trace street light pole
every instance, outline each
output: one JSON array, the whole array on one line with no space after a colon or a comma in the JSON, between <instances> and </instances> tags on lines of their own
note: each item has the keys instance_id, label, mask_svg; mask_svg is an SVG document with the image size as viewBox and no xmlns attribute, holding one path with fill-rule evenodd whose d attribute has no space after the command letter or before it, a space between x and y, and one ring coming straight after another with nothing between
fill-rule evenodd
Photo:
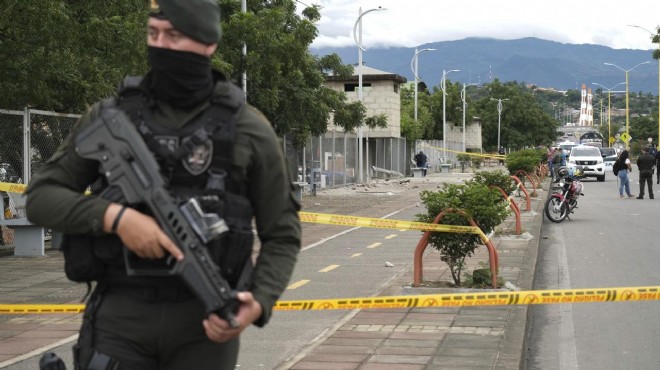
<instances>
[{"instance_id":1,"label":"street light pole","mask_svg":"<svg viewBox=\"0 0 660 370\"><path fill-rule=\"evenodd\" d=\"M650 63L651 62L647 61L638 64L630 69L626 70L612 63L603 63L606 65L613 66L625 72L626 80L626 134L630 135L629 134L629 75L628 77L629 72L633 70L637 67L641 65ZM629 145L627 141L626 144L626 149L629 149Z\"/></svg>"},{"instance_id":2,"label":"street light pole","mask_svg":"<svg viewBox=\"0 0 660 370\"><path fill-rule=\"evenodd\" d=\"M418 72L418 56L421 52L428 51L434 51L437 49L431 48L426 48L418 51L415 47L415 53L411 61L411 68L414 75L415 80L414 103L414 121L417 122L418 116L418 83L419 79Z\"/></svg>"},{"instance_id":3,"label":"street light pole","mask_svg":"<svg viewBox=\"0 0 660 370\"><path fill-rule=\"evenodd\" d=\"M453 72L458 72L461 70L455 69L447 71L443 70L443 73L441 81L441 87L443 95L443 154L443 160L446 164L447 148L446 125L446 74Z\"/></svg>"},{"instance_id":4,"label":"street light pole","mask_svg":"<svg viewBox=\"0 0 660 370\"><path fill-rule=\"evenodd\" d=\"M476 84L465 84L464 82L463 87L461 94L461 98L463 102L463 143L462 152L466 153L466 87L469 86L476 86Z\"/></svg>"},{"instance_id":5,"label":"street light pole","mask_svg":"<svg viewBox=\"0 0 660 370\"><path fill-rule=\"evenodd\" d=\"M358 101L362 102L363 89L362 86L362 68L363 70L362 52L367 50L362 47L362 17L371 12L385 10L387 9L380 7L368 10L363 13L361 7L359 9L359 15L354 25L353 31L354 41L358 49ZM363 137L362 122L359 123L358 130L358 180L361 184L364 180L363 171L363 143L362 141ZM359 25L359 40L356 34Z\"/></svg>"},{"instance_id":6,"label":"street light pole","mask_svg":"<svg viewBox=\"0 0 660 370\"><path fill-rule=\"evenodd\" d=\"M613 89L618 86L625 83L625 81L619 83L615 85L610 88L608 88L601 84L593 82L592 84L595 85L599 86L604 89L608 91L608 143L609 147L611 147L610 138L612 137L611 132L611 94ZM619 91L613 91L616 92L621 92Z\"/></svg>"},{"instance_id":7,"label":"street light pole","mask_svg":"<svg viewBox=\"0 0 660 370\"><path fill-rule=\"evenodd\" d=\"M658 29L658 33L654 33L643 27L636 25L630 25L628 26L639 28L646 31L650 34L653 43L658 43L658 50L656 51L658 58L658 145L660 145L660 28Z\"/></svg>"},{"instance_id":8,"label":"street light pole","mask_svg":"<svg viewBox=\"0 0 660 370\"><path fill-rule=\"evenodd\" d=\"M501 98L497 99L491 98L489 99L498 101L497 107L498 113L498 125L497 146L498 152L501 146L500 141L500 136L501 118L501 114L503 110L503 106L502 101L506 101L511 100L507 98L503 99Z\"/></svg>"},{"instance_id":9,"label":"street light pole","mask_svg":"<svg viewBox=\"0 0 660 370\"><path fill-rule=\"evenodd\" d=\"M245 101L247 101L247 79L246 66L242 74L242 87ZM245 42L243 44L242 51L242 55L244 59L244 65L247 66L247 46ZM242 13L246 13L247 11L247 0L242 0L241 3L241 9Z\"/></svg>"}]
</instances>

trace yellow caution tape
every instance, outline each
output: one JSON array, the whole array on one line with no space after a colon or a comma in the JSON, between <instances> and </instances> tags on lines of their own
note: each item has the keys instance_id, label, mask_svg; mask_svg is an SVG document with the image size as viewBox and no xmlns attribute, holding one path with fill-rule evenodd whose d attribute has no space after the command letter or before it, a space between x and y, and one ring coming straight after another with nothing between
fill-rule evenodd
<instances>
[{"instance_id":1,"label":"yellow caution tape","mask_svg":"<svg viewBox=\"0 0 660 370\"><path fill-rule=\"evenodd\" d=\"M0 191L16 193L23 193L28 185L23 184L11 183L0 182Z\"/></svg>"},{"instance_id":2,"label":"yellow caution tape","mask_svg":"<svg viewBox=\"0 0 660 370\"><path fill-rule=\"evenodd\" d=\"M485 291L481 293L474 292L468 293L373 297L282 301L277 301L273 309L281 311L322 310L373 309L427 307L493 306L502 305L524 305L613 302L651 301L660 300L660 286L600 288L554 290L510 291ZM84 304L53 305L37 304L0 304L0 314L34 314L57 313L81 313L84 309Z\"/></svg>"},{"instance_id":3,"label":"yellow caution tape","mask_svg":"<svg viewBox=\"0 0 660 370\"><path fill-rule=\"evenodd\" d=\"M477 234L485 244L489 241L487 237L479 227L473 226L448 225L442 224L436 224L399 220L340 215L319 213L299 212L300 221L305 222L342 226L359 227L365 227L389 229L414 230L453 233L466 233Z\"/></svg>"},{"instance_id":4,"label":"yellow caution tape","mask_svg":"<svg viewBox=\"0 0 660 370\"><path fill-rule=\"evenodd\" d=\"M472 156L484 157L488 158L505 159L507 155L495 154L490 154L486 153L486 154L471 152L464 152L458 151L427 145L423 145L420 147L426 148L430 148L441 151L451 152L459 154L466 154Z\"/></svg>"}]
</instances>

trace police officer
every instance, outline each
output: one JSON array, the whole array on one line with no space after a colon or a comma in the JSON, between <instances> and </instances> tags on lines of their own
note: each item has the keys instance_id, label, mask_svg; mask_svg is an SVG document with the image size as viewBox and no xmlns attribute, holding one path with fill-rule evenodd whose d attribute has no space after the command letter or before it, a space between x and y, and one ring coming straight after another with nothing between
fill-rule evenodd
<instances>
[{"instance_id":1,"label":"police officer","mask_svg":"<svg viewBox=\"0 0 660 370\"><path fill-rule=\"evenodd\" d=\"M644 199L644 193L645 183L648 184L648 193L650 199L654 199L654 195L652 186L652 182L653 172L655 164L655 158L649 152L649 148L647 147L642 148L642 153L637 160L637 163L639 171L639 178L640 190L639 195L637 199Z\"/></svg>"},{"instance_id":2,"label":"police officer","mask_svg":"<svg viewBox=\"0 0 660 370\"><path fill-rule=\"evenodd\" d=\"M152 0L147 33L149 72L119 92L118 97L97 103L85 113L71 134L39 173L35 174L27 189L27 214L33 223L67 233L69 256L87 255L95 264L80 280L97 280L96 288L87 304L79 339L74 351L76 368L163 369L234 369L238 357L239 335L248 325L264 326L270 319L273 305L288 284L300 247L299 205L294 201L291 182L276 134L264 116L246 103L240 90L211 68L211 58L221 37L219 8L216 0ZM225 277L238 292L237 329L215 314L206 315L202 305L178 276L128 276L122 252L135 256L136 263L159 267L168 254L181 261L182 252L163 231L147 208L123 203L99 173L99 162L79 157L74 146L77 133L99 117L108 106L118 107L127 113L154 154L172 193L179 200L198 196L205 212L216 212L226 220L230 230L207 245ZM252 271L253 219L262 246ZM207 139L194 140L190 150L179 150L202 132ZM93 183L93 195L83 193Z\"/></svg>"}]
</instances>

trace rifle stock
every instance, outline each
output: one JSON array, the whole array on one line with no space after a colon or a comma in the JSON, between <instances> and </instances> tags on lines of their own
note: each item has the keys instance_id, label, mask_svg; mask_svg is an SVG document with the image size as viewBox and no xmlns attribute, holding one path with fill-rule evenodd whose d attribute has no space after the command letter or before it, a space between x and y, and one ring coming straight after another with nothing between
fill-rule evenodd
<instances>
[{"instance_id":1,"label":"rifle stock","mask_svg":"<svg viewBox=\"0 0 660 370\"><path fill-rule=\"evenodd\" d=\"M214 263L201 237L194 230L204 229L204 225L190 225L194 221L186 217L168 191L157 162L135 127L121 109L108 108L101 111L101 115L80 132L75 139L76 152L83 158L97 160L100 164L100 173L104 175L110 185L119 186L128 204L145 204L157 220L163 230L182 251L184 255L183 261L174 261L171 255L167 260L168 268L155 268L141 269L132 267L130 263L138 257L124 248L128 276L160 276L179 275L203 304L207 313L216 313L233 327L239 327L234 315L238 308L239 303L228 282L221 276L219 267Z\"/></svg>"}]
</instances>

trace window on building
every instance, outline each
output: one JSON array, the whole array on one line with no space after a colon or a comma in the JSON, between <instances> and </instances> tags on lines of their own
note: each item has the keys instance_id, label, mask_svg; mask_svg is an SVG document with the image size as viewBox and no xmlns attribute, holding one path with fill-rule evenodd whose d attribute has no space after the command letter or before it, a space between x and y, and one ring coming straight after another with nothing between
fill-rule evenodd
<instances>
[{"instance_id":1,"label":"window on building","mask_svg":"<svg viewBox=\"0 0 660 370\"><path fill-rule=\"evenodd\" d=\"M395 83L393 86L393 89L394 93L398 94L399 92L399 85Z\"/></svg>"},{"instance_id":2,"label":"window on building","mask_svg":"<svg viewBox=\"0 0 660 370\"><path fill-rule=\"evenodd\" d=\"M344 92L357 92L359 89L359 84L353 83L346 83L348 84L344 84ZM370 90L371 84L369 83L363 83L362 86L363 92L368 91Z\"/></svg>"}]
</instances>

